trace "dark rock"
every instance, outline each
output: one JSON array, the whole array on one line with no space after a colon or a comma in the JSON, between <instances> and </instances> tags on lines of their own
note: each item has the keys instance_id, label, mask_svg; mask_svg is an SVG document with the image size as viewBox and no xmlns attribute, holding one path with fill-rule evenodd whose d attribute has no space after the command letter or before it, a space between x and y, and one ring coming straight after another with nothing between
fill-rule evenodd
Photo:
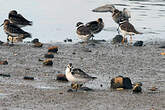
<instances>
[{"instance_id":1,"label":"dark rock","mask_svg":"<svg viewBox=\"0 0 165 110\"><path fill-rule=\"evenodd\" d=\"M39 39L37 38L34 39L30 42L34 43L38 43L39 41Z\"/></svg>"},{"instance_id":2,"label":"dark rock","mask_svg":"<svg viewBox=\"0 0 165 110\"><path fill-rule=\"evenodd\" d=\"M53 65L53 61L51 59L47 59L42 63L46 66L52 66Z\"/></svg>"},{"instance_id":3,"label":"dark rock","mask_svg":"<svg viewBox=\"0 0 165 110\"><path fill-rule=\"evenodd\" d=\"M0 41L0 45L3 45L5 43L2 41Z\"/></svg>"},{"instance_id":4,"label":"dark rock","mask_svg":"<svg viewBox=\"0 0 165 110\"><path fill-rule=\"evenodd\" d=\"M10 77L10 75L8 74L0 74L0 76L5 77Z\"/></svg>"},{"instance_id":5,"label":"dark rock","mask_svg":"<svg viewBox=\"0 0 165 110\"><path fill-rule=\"evenodd\" d=\"M132 45L135 46L143 46L143 41L137 41Z\"/></svg>"},{"instance_id":6,"label":"dark rock","mask_svg":"<svg viewBox=\"0 0 165 110\"><path fill-rule=\"evenodd\" d=\"M34 77L28 76L24 76L24 78L22 79L27 80L34 80Z\"/></svg>"},{"instance_id":7,"label":"dark rock","mask_svg":"<svg viewBox=\"0 0 165 110\"><path fill-rule=\"evenodd\" d=\"M111 80L111 88L115 89L119 88L128 89L132 89L132 84L130 78L121 76L118 76L112 79Z\"/></svg>"},{"instance_id":8,"label":"dark rock","mask_svg":"<svg viewBox=\"0 0 165 110\"><path fill-rule=\"evenodd\" d=\"M135 85L133 88L133 93L141 93L142 91L142 89L140 85Z\"/></svg>"},{"instance_id":9,"label":"dark rock","mask_svg":"<svg viewBox=\"0 0 165 110\"><path fill-rule=\"evenodd\" d=\"M57 46L53 46L48 48L48 52L57 53L58 51L58 47Z\"/></svg>"},{"instance_id":10,"label":"dark rock","mask_svg":"<svg viewBox=\"0 0 165 110\"><path fill-rule=\"evenodd\" d=\"M68 83L68 81L65 74L58 74L56 80L61 81L67 81Z\"/></svg>"},{"instance_id":11,"label":"dark rock","mask_svg":"<svg viewBox=\"0 0 165 110\"><path fill-rule=\"evenodd\" d=\"M49 52L50 53L45 54L44 57L47 58L54 58L54 55L53 54Z\"/></svg>"},{"instance_id":12,"label":"dark rock","mask_svg":"<svg viewBox=\"0 0 165 110\"><path fill-rule=\"evenodd\" d=\"M8 65L8 63L5 59L5 61L0 61L0 65Z\"/></svg>"},{"instance_id":13,"label":"dark rock","mask_svg":"<svg viewBox=\"0 0 165 110\"><path fill-rule=\"evenodd\" d=\"M68 39L68 38L63 41L65 42L72 42L72 39Z\"/></svg>"},{"instance_id":14,"label":"dark rock","mask_svg":"<svg viewBox=\"0 0 165 110\"><path fill-rule=\"evenodd\" d=\"M121 35L116 35L112 40L112 41L114 44L119 43L121 43L123 39L123 36ZM128 42L126 38L124 41L126 44Z\"/></svg>"}]
</instances>

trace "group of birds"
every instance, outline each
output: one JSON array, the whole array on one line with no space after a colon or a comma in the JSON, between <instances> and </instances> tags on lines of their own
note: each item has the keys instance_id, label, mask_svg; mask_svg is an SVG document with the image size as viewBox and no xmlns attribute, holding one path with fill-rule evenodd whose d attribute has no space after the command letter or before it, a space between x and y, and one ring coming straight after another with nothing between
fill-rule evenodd
<instances>
[{"instance_id":1,"label":"group of birds","mask_svg":"<svg viewBox=\"0 0 165 110\"><path fill-rule=\"evenodd\" d=\"M131 15L127 8L124 8L123 11L121 11L117 9L116 9L114 5L106 5L99 7L91 11L96 12L111 12L112 14L112 18L115 22L116 23L120 26L119 27L117 30L120 35L120 33L121 32L123 34L123 38L122 42L123 44L126 38L126 35L130 35L130 43L132 43L132 35L137 34L142 34L142 33L137 31L134 27L129 21L129 20L131 17ZM102 31L104 27L104 23L102 18L100 18L96 21L92 21L84 25L83 23L79 22L78 22L76 26L77 26L77 31L78 37L86 42L92 37L93 39L94 35L92 34L96 34ZM120 31L119 33L119 28L120 30Z\"/></svg>"},{"instance_id":2,"label":"group of birds","mask_svg":"<svg viewBox=\"0 0 165 110\"><path fill-rule=\"evenodd\" d=\"M33 25L32 24L32 21L30 21L25 18L20 14L18 14L16 10L13 10L9 12L8 19L5 19L3 24L1 26L5 27L4 28L4 31L7 35L7 39L8 43L10 40L13 45L13 39L16 38L22 40L26 38L30 38L32 37L31 34L23 30L22 27L29 26Z\"/></svg>"}]
</instances>

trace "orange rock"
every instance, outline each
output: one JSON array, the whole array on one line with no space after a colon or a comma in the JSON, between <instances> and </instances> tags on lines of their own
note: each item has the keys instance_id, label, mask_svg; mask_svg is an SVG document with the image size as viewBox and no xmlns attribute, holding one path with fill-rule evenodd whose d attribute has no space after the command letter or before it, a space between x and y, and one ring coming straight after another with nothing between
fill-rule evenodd
<instances>
[{"instance_id":1,"label":"orange rock","mask_svg":"<svg viewBox=\"0 0 165 110\"><path fill-rule=\"evenodd\" d=\"M47 59L42 63L47 66L52 66L53 65L53 61L51 59Z\"/></svg>"},{"instance_id":2,"label":"orange rock","mask_svg":"<svg viewBox=\"0 0 165 110\"><path fill-rule=\"evenodd\" d=\"M163 53L160 53L160 55L165 55L165 52L161 52Z\"/></svg>"},{"instance_id":3,"label":"orange rock","mask_svg":"<svg viewBox=\"0 0 165 110\"><path fill-rule=\"evenodd\" d=\"M48 52L57 53L58 49L58 47L57 46L53 46L48 48Z\"/></svg>"}]
</instances>

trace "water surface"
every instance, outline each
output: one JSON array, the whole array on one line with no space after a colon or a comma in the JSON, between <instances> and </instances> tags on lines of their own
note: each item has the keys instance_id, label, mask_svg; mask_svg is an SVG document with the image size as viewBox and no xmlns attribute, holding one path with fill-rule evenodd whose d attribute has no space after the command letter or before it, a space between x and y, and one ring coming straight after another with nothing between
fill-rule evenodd
<instances>
[{"instance_id":1,"label":"water surface","mask_svg":"<svg viewBox=\"0 0 165 110\"><path fill-rule=\"evenodd\" d=\"M0 0L0 4L2 4L0 8L0 22L2 23L4 19L6 19L10 10L14 9L25 16L28 19L33 21L33 26L25 27L24 29L32 34L33 38L39 38L43 42L62 42L66 38L72 38L74 42L80 41L77 36L75 32L76 29L75 24L80 21L85 23L92 20L95 20L100 17L104 19L105 25L105 30L96 35L95 39L102 39L111 40L117 33L116 29L118 24L115 24L111 17L111 13L95 13L90 10L100 6L107 4L115 4L116 8L121 10L124 8L128 8L131 12L132 17L130 22L134 25L137 30L144 33L143 35L136 35L132 38L135 40L141 40L160 39L164 39L165 29L165 25L164 21L165 17L165 0L96 0L40 0L29 0L25 1L21 0ZM0 40L6 41L6 36L1 26L0 33Z\"/></svg>"}]
</instances>

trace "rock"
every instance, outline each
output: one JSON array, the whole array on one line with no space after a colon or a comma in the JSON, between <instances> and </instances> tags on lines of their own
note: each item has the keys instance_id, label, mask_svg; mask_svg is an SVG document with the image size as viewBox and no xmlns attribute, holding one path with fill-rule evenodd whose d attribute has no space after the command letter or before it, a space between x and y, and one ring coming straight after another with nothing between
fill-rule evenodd
<instances>
[{"instance_id":1,"label":"rock","mask_svg":"<svg viewBox=\"0 0 165 110\"><path fill-rule=\"evenodd\" d=\"M72 39L68 39L68 38L63 41L65 42L72 42Z\"/></svg>"},{"instance_id":2,"label":"rock","mask_svg":"<svg viewBox=\"0 0 165 110\"><path fill-rule=\"evenodd\" d=\"M34 43L34 47L42 47L43 45L43 44L39 42L35 42L37 43Z\"/></svg>"},{"instance_id":3,"label":"rock","mask_svg":"<svg viewBox=\"0 0 165 110\"><path fill-rule=\"evenodd\" d=\"M51 59L47 59L42 63L46 66L52 66L53 65L53 61Z\"/></svg>"},{"instance_id":4,"label":"rock","mask_svg":"<svg viewBox=\"0 0 165 110\"><path fill-rule=\"evenodd\" d=\"M10 75L8 74L0 74L0 76L5 77L10 77Z\"/></svg>"},{"instance_id":5,"label":"rock","mask_svg":"<svg viewBox=\"0 0 165 110\"><path fill-rule=\"evenodd\" d=\"M32 43L36 43L40 41L38 40L40 39L36 38L31 41Z\"/></svg>"},{"instance_id":6,"label":"rock","mask_svg":"<svg viewBox=\"0 0 165 110\"><path fill-rule=\"evenodd\" d=\"M22 79L27 80L34 80L34 77L28 76L24 76L24 78Z\"/></svg>"},{"instance_id":7,"label":"rock","mask_svg":"<svg viewBox=\"0 0 165 110\"><path fill-rule=\"evenodd\" d=\"M143 41L137 41L132 45L135 46L143 46Z\"/></svg>"},{"instance_id":8,"label":"rock","mask_svg":"<svg viewBox=\"0 0 165 110\"><path fill-rule=\"evenodd\" d=\"M142 91L142 89L140 85L135 85L133 88L133 93L141 93Z\"/></svg>"},{"instance_id":9,"label":"rock","mask_svg":"<svg viewBox=\"0 0 165 110\"><path fill-rule=\"evenodd\" d=\"M0 65L8 65L8 64L7 60L3 61L0 61Z\"/></svg>"},{"instance_id":10,"label":"rock","mask_svg":"<svg viewBox=\"0 0 165 110\"><path fill-rule=\"evenodd\" d=\"M57 46L53 46L48 48L48 52L57 53L58 51L58 47Z\"/></svg>"},{"instance_id":11,"label":"rock","mask_svg":"<svg viewBox=\"0 0 165 110\"><path fill-rule=\"evenodd\" d=\"M112 40L112 41L114 44L119 43L121 43L123 39L123 36L121 35L116 35ZM128 42L126 38L124 41L126 44Z\"/></svg>"},{"instance_id":12,"label":"rock","mask_svg":"<svg viewBox=\"0 0 165 110\"><path fill-rule=\"evenodd\" d=\"M132 89L132 84L130 78L121 76L118 76L112 79L111 80L111 88L115 89L119 88L128 89Z\"/></svg>"},{"instance_id":13,"label":"rock","mask_svg":"<svg viewBox=\"0 0 165 110\"><path fill-rule=\"evenodd\" d=\"M148 90L153 91L157 91L158 89L158 88L154 86L155 87L153 87Z\"/></svg>"},{"instance_id":14,"label":"rock","mask_svg":"<svg viewBox=\"0 0 165 110\"><path fill-rule=\"evenodd\" d=\"M2 41L0 41L0 45L3 45L5 43Z\"/></svg>"},{"instance_id":15,"label":"rock","mask_svg":"<svg viewBox=\"0 0 165 110\"><path fill-rule=\"evenodd\" d=\"M46 58L54 58L54 55L50 52L49 52L43 56Z\"/></svg>"},{"instance_id":16,"label":"rock","mask_svg":"<svg viewBox=\"0 0 165 110\"><path fill-rule=\"evenodd\" d=\"M67 81L68 83L67 77L66 79L66 75L61 73L62 74L58 74L56 80L61 81Z\"/></svg>"}]
</instances>

